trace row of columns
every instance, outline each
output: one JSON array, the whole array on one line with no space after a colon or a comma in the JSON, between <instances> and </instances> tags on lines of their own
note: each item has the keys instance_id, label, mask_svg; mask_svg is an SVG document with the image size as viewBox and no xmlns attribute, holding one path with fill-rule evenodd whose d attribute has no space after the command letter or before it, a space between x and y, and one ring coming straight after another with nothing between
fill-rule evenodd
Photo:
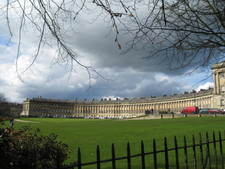
<instances>
[{"instance_id":1,"label":"row of columns","mask_svg":"<svg viewBox=\"0 0 225 169\"><path fill-rule=\"evenodd\" d=\"M156 112L162 111L179 112L185 107L192 106L199 106L200 108L204 108L211 107L211 101L212 95L207 97L202 97L183 100L168 101L149 103L117 104L103 104L99 105L95 103L96 104L76 104L72 103L66 104L59 104L52 102L29 102L24 102L23 109L24 115L39 116L41 114L47 116L57 116L80 117L130 117L144 115L146 111L153 110Z\"/></svg>"},{"instance_id":2,"label":"row of columns","mask_svg":"<svg viewBox=\"0 0 225 169\"><path fill-rule=\"evenodd\" d=\"M157 110L166 111L169 109L174 112L178 112L182 110L183 108L193 106L198 106L200 108L210 108L212 104L212 96L208 96L210 97L196 98L194 98L186 100L182 100L174 102L173 101L167 102L161 102L157 104L155 105L157 106L155 106Z\"/></svg>"}]
</instances>

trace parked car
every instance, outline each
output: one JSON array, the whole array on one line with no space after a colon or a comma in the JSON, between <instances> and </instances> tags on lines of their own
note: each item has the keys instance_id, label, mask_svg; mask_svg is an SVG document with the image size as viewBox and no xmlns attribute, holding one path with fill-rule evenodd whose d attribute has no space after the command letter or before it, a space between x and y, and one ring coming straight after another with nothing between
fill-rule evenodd
<instances>
[{"instance_id":1,"label":"parked car","mask_svg":"<svg viewBox=\"0 0 225 169\"><path fill-rule=\"evenodd\" d=\"M222 114L225 114L225 109L221 109Z\"/></svg>"},{"instance_id":2,"label":"parked car","mask_svg":"<svg viewBox=\"0 0 225 169\"><path fill-rule=\"evenodd\" d=\"M199 114L208 114L208 110L210 109L206 108L205 109L201 109L199 110Z\"/></svg>"},{"instance_id":3,"label":"parked car","mask_svg":"<svg viewBox=\"0 0 225 169\"><path fill-rule=\"evenodd\" d=\"M183 111L180 113L185 114L198 114L199 112L199 108L195 106L191 107L187 107L181 110Z\"/></svg>"},{"instance_id":4,"label":"parked car","mask_svg":"<svg viewBox=\"0 0 225 169\"><path fill-rule=\"evenodd\" d=\"M224 112L218 109L213 109L205 108L207 109L202 109L198 112L201 114L221 114Z\"/></svg>"},{"instance_id":5,"label":"parked car","mask_svg":"<svg viewBox=\"0 0 225 169\"><path fill-rule=\"evenodd\" d=\"M210 114L222 114L222 111L218 109L209 109L208 112Z\"/></svg>"}]
</instances>

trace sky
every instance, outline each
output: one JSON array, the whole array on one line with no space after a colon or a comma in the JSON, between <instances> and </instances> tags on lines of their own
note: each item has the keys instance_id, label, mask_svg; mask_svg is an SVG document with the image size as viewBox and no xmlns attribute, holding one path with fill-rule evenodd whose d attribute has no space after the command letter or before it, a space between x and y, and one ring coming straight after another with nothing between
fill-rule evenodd
<instances>
[{"instance_id":1,"label":"sky","mask_svg":"<svg viewBox=\"0 0 225 169\"><path fill-rule=\"evenodd\" d=\"M57 60L57 47L50 36L48 40L51 45L45 45L40 51L39 55L32 66L34 55L37 50L38 34L34 28L28 24L22 31L22 39L19 54L18 53L19 21L12 13L10 23L13 34L11 39L6 20L0 19L0 93L4 94L8 101L21 103L27 98L37 97L76 100L74 99L82 100L86 99L88 100L105 98L108 99L141 97L160 96L165 95L180 94L184 92L189 92L193 90L208 89L208 87L213 87L213 82L210 70L204 72L194 71L190 74L191 69L186 69L170 70L167 60L162 58L142 59L150 54L142 50L132 50L127 53L123 53L128 47L126 43L129 38L126 34L119 34L119 39L122 49L119 49L115 41L115 32L110 30L109 23L100 18L94 22L90 22L90 18L87 19L87 13L81 13L77 21L73 26L75 33L71 33L69 39L69 43L72 49L78 53L78 60L83 64L93 67L99 74L91 74L91 80L86 69L76 64L73 65L73 70L71 70L71 65L66 62Z\"/></svg>"}]
</instances>

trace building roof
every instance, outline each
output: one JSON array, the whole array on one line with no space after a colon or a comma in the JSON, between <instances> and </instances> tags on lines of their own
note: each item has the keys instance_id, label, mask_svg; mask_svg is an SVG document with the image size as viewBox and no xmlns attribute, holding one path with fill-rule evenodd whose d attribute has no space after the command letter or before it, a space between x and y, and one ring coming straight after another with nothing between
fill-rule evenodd
<instances>
[{"instance_id":1,"label":"building roof","mask_svg":"<svg viewBox=\"0 0 225 169\"><path fill-rule=\"evenodd\" d=\"M45 102L71 104L71 103L74 104L121 104L148 103L158 102L165 101L171 101L181 99L186 99L196 97L196 98L199 97L207 95L213 94L213 88L210 88L206 90L204 89L202 89L198 92L197 93L194 89L192 92L185 92L182 94L164 95L160 97L152 96L147 98L143 97L139 98L130 98L132 99L126 98L122 99L118 98L114 100L112 99L102 99L100 100L94 99L90 101L85 99L83 100L68 100L56 99L37 97L38 98L27 99L27 101L34 101Z\"/></svg>"}]
</instances>

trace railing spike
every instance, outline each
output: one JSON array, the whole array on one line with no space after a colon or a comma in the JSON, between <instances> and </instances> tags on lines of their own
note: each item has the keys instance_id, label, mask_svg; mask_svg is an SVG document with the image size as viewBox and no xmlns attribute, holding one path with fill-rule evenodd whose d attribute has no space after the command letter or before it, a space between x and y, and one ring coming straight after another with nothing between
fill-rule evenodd
<instances>
[{"instance_id":1,"label":"railing spike","mask_svg":"<svg viewBox=\"0 0 225 169\"><path fill-rule=\"evenodd\" d=\"M154 164L154 169L157 169L157 156L156 145L156 141L157 140L153 139L153 150Z\"/></svg>"},{"instance_id":2,"label":"railing spike","mask_svg":"<svg viewBox=\"0 0 225 169\"><path fill-rule=\"evenodd\" d=\"M142 169L145 169L145 156L144 143L142 139L141 144L141 155L142 165Z\"/></svg>"},{"instance_id":3,"label":"railing spike","mask_svg":"<svg viewBox=\"0 0 225 169\"><path fill-rule=\"evenodd\" d=\"M179 169L179 160L178 147L177 140L176 136L174 136L174 140L175 152L176 165L176 169Z\"/></svg>"},{"instance_id":4,"label":"railing spike","mask_svg":"<svg viewBox=\"0 0 225 169\"><path fill-rule=\"evenodd\" d=\"M112 156L112 169L116 169L116 162L115 158L116 158L115 152L115 148L113 142L112 145L111 151L113 152L111 152Z\"/></svg>"},{"instance_id":5,"label":"railing spike","mask_svg":"<svg viewBox=\"0 0 225 169\"><path fill-rule=\"evenodd\" d=\"M221 165L222 169L224 169L224 164L223 153L223 149L222 140L223 142L220 130L219 132L219 139L220 149L220 153Z\"/></svg>"},{"instance_id":6,"label":"railing spike","mask_svg":"<svg viewBox=\"0 0 225 169\"><path fill-rule=\"evenodd\" d=\"M213 130L213 144L214 152L215 162L216 168L218 168L218 164L217 153L216 140L215 132Z\"/></svg>"},{"instance_id":7,"label":"railing spike","mask_svg":"<svg viewBox=\"0 0 225 169\"><path fill-rule=\"evenodd\" d=\"M185 162L185 168L188 169L188 161L187 148L187 143L185 135L184 138L184 148Z\"/></svg>"},{"instance_id":8,"label":"railing spike","mask_svg":"<svg viewBox=\"0 0 225 169\"><path fill-rule=\"evenodd\" d=\"M197 164L196 151L195 138L195 137L193 134L192 136L193 150L194 166L194 169L197 169Z\"/></svg>"},{"instance_id":9,"label":"railing spike","mask_svg":"<svg viewBox=\"0 0 225 169\"><path fill-rule=\"evenodd\" d=\"M82 169L81 158L81 151L80 147L78 148L77 161L78 169Z\"/></svg>"},{"instance_id":10,"label":"railing spike","mask_svg":"<svg viewBox=\"0 0 225 169\"><path fill-rule=\"evenodd\" d=\"M130 169L131 169L131 157L130 148L130 144L128 141L127 146L127 168Z\"/></svg>"},{"instance_id":11,"label":"railing spike","mask_svg":"<svg viewBox=\"0 0 225 169\"><path fill-rule=\"evenodd\" d=\"M100 154L100 148L98 144L97 147L96 151L97 163L97 169L100 169L101 167Z\"/></svg>"},{"instance_id":12,"label":"railing spike","mask_svg":"<svg viewBox=\"0 0 225 169\"><path fill-rule=\"evenodd\" d=\"M167 139L168 138L164 137L164 143L165 157L165 169L169 169L169 161L168 150L167 143Z\"/></svg>"}]
</instances>

